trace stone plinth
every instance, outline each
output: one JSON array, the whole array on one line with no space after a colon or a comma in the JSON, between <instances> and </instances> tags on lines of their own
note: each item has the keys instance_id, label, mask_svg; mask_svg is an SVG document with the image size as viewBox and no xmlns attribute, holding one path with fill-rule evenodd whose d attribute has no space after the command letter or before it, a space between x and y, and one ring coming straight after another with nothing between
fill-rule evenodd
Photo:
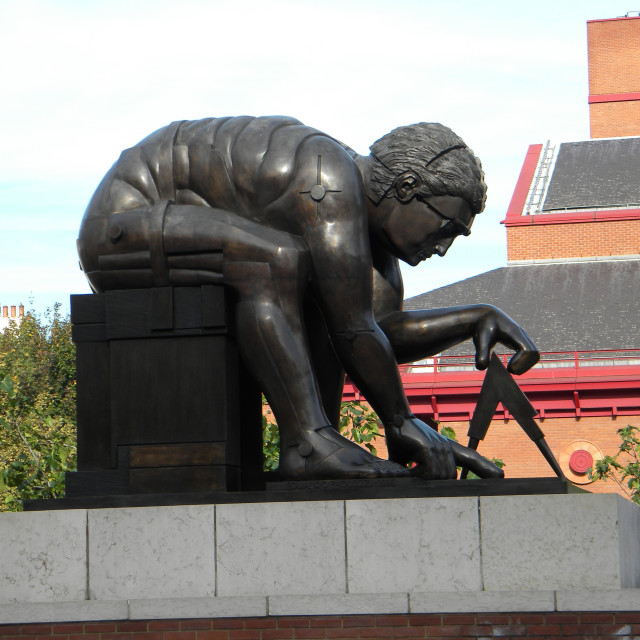
<instances>
[{"instance_id":1,"label":"stone plinth","mask_svg":"<svg viewBox=\"0 0 640 640\"><path fill-rule=\"evenodd\" d=\"M624 604L625 609L640 608L640 508L616 495L568 494L564 495L428 498L232 504L84 510L0 514L0 538L3 542L0 588L0 622L178 617L353 614L358 613L407 613L457 611L514 611L593 610L597 599Z\"/></svg>"}]
</instances>

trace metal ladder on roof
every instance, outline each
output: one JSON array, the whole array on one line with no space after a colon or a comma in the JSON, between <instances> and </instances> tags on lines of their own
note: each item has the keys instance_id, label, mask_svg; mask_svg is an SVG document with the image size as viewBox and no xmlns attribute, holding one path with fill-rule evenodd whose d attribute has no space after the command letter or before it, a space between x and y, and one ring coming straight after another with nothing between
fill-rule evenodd
<instances>
[{"instance_id":1,"label":"metal ladder on roof","mask_svg":"<svg viewBox=\"0 0 640 640\"><path fill-rule=\"evenodd\" d=\"M539 161L523 211L522 215L534 215L541 212L544 196L545 196L555 156L555 145L552 145L550 141L547 141L542 151Z\"/></svg>"}]
</instances>

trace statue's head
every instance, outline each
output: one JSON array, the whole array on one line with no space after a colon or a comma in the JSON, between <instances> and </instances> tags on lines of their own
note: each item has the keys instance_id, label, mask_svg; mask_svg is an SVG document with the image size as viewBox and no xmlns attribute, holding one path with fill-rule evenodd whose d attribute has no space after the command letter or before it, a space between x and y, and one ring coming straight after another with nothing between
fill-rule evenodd
<instances>
[{"instance_id":1,"label":"statue's head","mask_svg":"<svg viewBox=\"0 0 640 640\"><path fill-rule=\"evenodd\" d=\"M369 206L372 229L384 246L395 255L413 266L435 254L443 257L457 236L468 235L475 216L483 210L486 196L486 186L480 162L473 153L455 133L443 125L430 123L421 123L409 126L397 128L372 145L368 179L368 192L373 205Z\"/></svg>"},{"instance_id":2,"label":"statue's head","mask_svg":"<svg viewBox=\"0 0 640 640\"><path fill-rule=\"evenodd\" d=\"M433 196L453 196L462 198L468 202L474 215L480 213L484 207L487 189L480 161L466 145L463 140L450 129L438 123L420 123L397 128L375 142L370 148L372 159L370 177L370 188L379 199L397 196L393 187L404 177L411 177L417 186L415 195L425 198Z\"/></svg>"}]
</instances>

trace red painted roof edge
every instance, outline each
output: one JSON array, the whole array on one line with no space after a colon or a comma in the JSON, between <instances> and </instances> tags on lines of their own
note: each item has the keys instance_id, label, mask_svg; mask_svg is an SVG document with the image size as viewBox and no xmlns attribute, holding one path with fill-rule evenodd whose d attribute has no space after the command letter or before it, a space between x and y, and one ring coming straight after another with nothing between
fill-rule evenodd
<instances>
[{"instance_id":1,"label":"red painted roof edge","mask_svg":"<svg viewBox=\"0 0 640 640\"><path fill-rule=\"evenodd\" d=\"M640 219L640 209L627 209L623 210L618 209L614 210L607 210L580 212L572 211L564 213L546 214L540 214L529 216L521 216L516 219L507 219L503 221L506 227L525 226L534 225L567 224L583 223L605 221L619 221L636 220Z\"/></svg>"},{"instance_id":2,"label":"red painted roof edge","mask_svg":"<svg viewBox=\"0 0 640 640\"><path fill-rule=\"evenodd\" d=\"M588 104L615 102L640 100L640 92L627 92L629 93L602 94L589 95L588 100Z\"/></svg>"},{"instance_id":3,"label":"red painted roof edge","mask_svg":"<svg viewBox=\"0 0 640 640\"><path fill-rule=\"evenodd\" d=\"M508 220L517 219L521 217L522 213L542 150L543 144L534 144L529 146L525 159L513 193L511 201L507 210L506 219L501 222L504 223Z\"/></svg>"},{"instance_id":4,"label":"red painted roof edge","mask_svg":"<svg viewBox=\"0 0 640 640\"><path fill-rule=\"evenodd\" d=\"M620 20L628 20L639 19L640 17L640 16L620 16L613 18L601 19L587 20L587 24L593 23L613 21Z\"/></svg>"}]
</instances>

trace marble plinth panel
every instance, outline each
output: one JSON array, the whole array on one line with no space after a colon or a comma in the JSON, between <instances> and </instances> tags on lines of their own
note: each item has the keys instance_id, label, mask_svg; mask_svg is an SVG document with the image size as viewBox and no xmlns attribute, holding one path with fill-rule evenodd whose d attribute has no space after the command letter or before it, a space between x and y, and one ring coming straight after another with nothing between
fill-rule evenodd
<instances>
[{"instance_id":1,"label":"marble plinth panel","mask_svg":"<svg viewBox=\"0 0 640 640\"><path fill-rule=\"evenodd\" d=\"M434 592L426 593L416 592L410 594L410 613L465 613L472 612L476 613L487 612L531 612L554 611L555 607L555 593L551 591L478 591L474 592Z\"/></svg>"},{"instance_id":2,"label":"marble plinth panel","mask_svg":"<svg viewBox=\"0 0 640 640\"><path fill-rule=\"evenodd\" d=\"M638 541L640 508L615 494L570 494L566 495L543 495L484 497L480 498L482 548L482 566L485 590L534 590L637 587L640 579L640 545Z\"/></svg>"},{"instance_id":3,"label":"marble plinth panel","mask_svg":"<svg viewBox=\"0 0 640 640\"><path fill-rule=\"evenodd\" d=\"M446 498L348 501L346 505L347 523L347 548L349 593L433 591L476 591L482 588L481 572L478 501L476 497Z\"/></svg>"},{"instance_id":4,"label":"marble plinth panel","mask_svg":"<svg viewBox=\"0 0 640 640\"><path fill-rule=\"evenodd\" d=\"M168 618L196 616L328 615L337 613L568 610L637 610L640 586L640 508L612 493L468 498L429 498L263 503L0 513L0 622L22 621Z\"/></svg>"},{"instance_id":5,"label":"marble plinth panel","mask_svg":"<svg viewBox=\"0 0 640 640\"><path fill-rule=\"evenodd\" d=\"M340 501L318 502L232 504L216 506L217 576L217 596L344 593L346 588L344 521L344 503Z\"/></svg>"},{"instance_id":6,"label":"marble plinth panel","mask_svg":"<svg viewBox=\"0 0 640 640\"><path fill-rule=\"evenodd\" d=\"M149 599L129 600L129 616L133 619L156 619L199 618L256 617L267 616L267 597L253 597L184 598L176 599Z\"/></svg>"},{"instance_id":7,"label":"marble plinth panel","mask_svg":"<svg viewBox=\"0 0 640 640\"><path fill-rule=\"evenodd\" d=\"M81 600L86 597L87 570L86 566L87 512L83 510L73 511L47 511L24 513L0 513L0 603L31 602L52 602Z\"/></svg>"},{"instance_id":8,"label":"marble plinth panel","mask_svg":"<svg viewBox=\"0 0 640 640\"><path fill-rule=\"evenodd\" d=\"M90 599L108 599L209 597L215 595L214 534L214 507L210 505L180 506L90 510L89 515L89 589Z\"/></svg>"},{"instance_id":9,"label":"marble plinth panel","mask_svg":"<svg viewBox=\"0 0 640 640\"><path fill-rule=\"evenodd\" d=\"M409 613L408 598L406 593L383 593L349 594L319 595L280 596L273 596L269 598L269 614L274 616L287 615L355 615L389 613Z\"/></svg>"}]
</instances>

